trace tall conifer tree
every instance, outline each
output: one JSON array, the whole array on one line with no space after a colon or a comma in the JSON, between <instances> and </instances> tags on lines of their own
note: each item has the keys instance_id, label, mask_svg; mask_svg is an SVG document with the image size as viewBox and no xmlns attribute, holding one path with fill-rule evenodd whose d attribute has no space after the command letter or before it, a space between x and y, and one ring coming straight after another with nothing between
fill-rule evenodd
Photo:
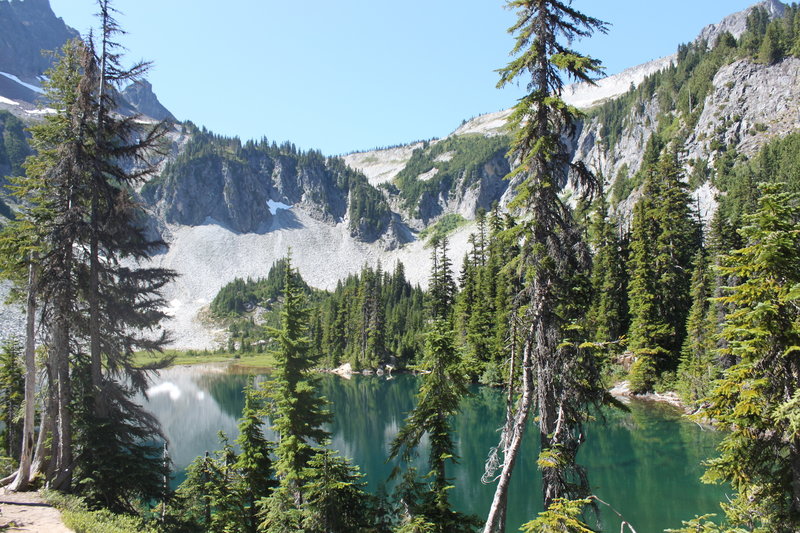
<instances>
[{"instance_id":1,"label":"tall conifer tree","mask_svg":"<svg viewBox=\"0 0 800 533\"><path fill-rule=\"evenodd\" d=\"M425 372L417 397L417 405L410 413L391 445L390 458L400 457L407 461L415 455L423 435L427 433L430 439L429 467L430 489L424 502L417 511L423 520L430 524L432 532L441 533L474 531L477 526L477 518L469 517L453 510L447 493L451 487L446 471L447 464L457 460L453 438L452 417L459 413L461 400L467 393L468 378L455 345L452 314L454 282L447 252L446 238L434 246L430 285L430 310L432 321L427 333L425 350L418 368Z\"/></svg>"},{"instance_id":2,"label":"tall conifer tree","mask_svg":"<svg viewBox=\"0 0 800 533\"><path fill-rule=\"evenodd\" d=\"M732 524L779 532L797 531L800 527L800 387L800 260L800 196L783 192L778 184L765 187L757 212L746 218L747 225L740 231L746 242L745 247L730 253L723 261L722 271L741 280L721 299L735 308L727 315L722 334L730 343L723 350L730 353L738 363L726 370L708 399L709 405L702 413L730 429L719 448L721 456L709 462L705 480L729 482L736 491L736 498L724 507Z\"/></svg>"},{"instance_id":3,"label":"tall conifer tree","mask_svg":"<svg viewBox=\"0 0 800 533\"><path fill-rule=\"evenodd\" d=\"M588 256L568 208L558 196L568 177L573 179L579 188L589 189L595 180L583 164L570 162L570 152L562 140L563 132L573 129L580 112L560 99L564 75L588 83L600 70L599 62L570 48L568 42L607 29L603 21L584 15L560 0L511 0L507 5L518 12L517 22L509 30L516 35L512 61L500 71L500 87L528 74L529 93L518 102L511 116L511 125L516 133L510 153L519 164L511 175L522 179L511 207L522 210L526 217L518 229L523 242L520 265L525 270L526 286L518 298L525 303L524 340L519 367L521 371L520 397L515 408L510 410L499 451L503 461L490 459L489 470L503 466L484 532L504 531L508 484L515 465L532 406L536 407L542 453L539 462L543 477L543 500L546 509L556 498L582 495L585 490L585 480L575 463L575 455L581 441L580 428L587 415L585 404L603 397L602 390L594 379L595 366L590 354L581 351L569 332L583 313Z\"/></svg>"},{"instance_id":4,"label":"tall conifer tree","mask_svg":"<svg viewBox=\"0 0 800 533\"><path fill-rule=\"evenodd\" d=\"M631 276L629 284L629 305L631 316L630 349L637 358L631 369L631 388L638 392L650 391L663 371L675 371L679 363L681 350L686 336L686 320L691 305L690 276L692 260L700 241L700 228L692 211L689 195L682 180L676 154L668 149L654 168L649 171L640 199L634 209L631 240Z\"/></svg>"},{"instance_id":5,"label":"tall conifer tree","mask_svg":"<svg viewBox=\"0 0 800 533\"><path fill-rule=\"evenodd\" d=\"M275 355L277 364L272 380L268 383L266 393L268 401L267 410L279 439L275 451L276 456L275 471L280 484L268 498L261 500L266 512L261 527L270 532L298 529L302 520L302 508L304 501L304 486L307 481L307 466L319 447L330 435L321 426L332 418L325 408L326 402L317 393L317 379L312 371L316 363L316 356L310 352L310 342L307 336L309 311L305 304L305 298L299 285L289 257L285 264L283 305L280 329L271 329L271 335L277 340L278 349Z\"/></svg>"}]
</instances>

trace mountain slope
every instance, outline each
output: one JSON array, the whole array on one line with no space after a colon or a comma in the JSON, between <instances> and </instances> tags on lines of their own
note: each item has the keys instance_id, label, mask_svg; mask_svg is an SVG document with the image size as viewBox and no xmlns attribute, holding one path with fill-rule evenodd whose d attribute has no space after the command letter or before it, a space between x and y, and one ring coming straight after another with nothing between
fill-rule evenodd
<instances>
[{"instance_id":1,"label":"mountain slope","mask_svg":"<svg viewBox=\"0 0 800 533\"><path fill-rule=\"evenodd\" d=\"M300 152L291 143L249 142L218 136L187 123L173 127L170 153L161 163L162 172L141 189L141 196L151 213L153 226L171 246L152 261L177 270L182 276L166 289L178 346L186 348L214 347L222 334L204 320L204 310L219 289L232 279L265 276L273 262L291 250L294 262L310 285L327 289L366 264L390 268L396 260L403 260L409 280L425 285L430 267L430 252L418 233L449 214L472 220L478 209L507 204L515 185L502 179L513 164L508 159L507 110L468 120L446 138L329 159L316 151ZM644 155L674 142L680 146L687 177L707 217L715 205L716 171L754 153L770 139L800 129L800 58L787 56L769 63L755 61L746 30L750 9L705 28L696 42L680 47L677 54L632 68L600 81L596 86L578 85L565 88L566 100L587 110L587 117L571 140L576 155L604 176L618 212L629 212L636 197ZM470 224L451 234L450 256L457 270L467 249ZM140 112L162 114L149 86L142 86L130 101ZM780 17L787 9L775 0L759 3L768 18Z\"/></svg>"}]
</instances>

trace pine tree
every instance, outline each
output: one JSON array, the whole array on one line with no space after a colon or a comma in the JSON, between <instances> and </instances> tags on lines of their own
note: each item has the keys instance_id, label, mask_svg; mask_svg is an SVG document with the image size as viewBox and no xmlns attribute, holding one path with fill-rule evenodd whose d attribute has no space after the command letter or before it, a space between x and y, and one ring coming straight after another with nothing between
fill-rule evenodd
<instances>
[{"instance_id":1,"label":"pine tree","mask_svg":"<svg viewBox=\"0 0 800 533\"><path fill-rule=\"evenodd\" d=\"M22 425L17 415L22 406L24 398L24 377L21 362L22 349L19 342L13 338L4 343L0 352L0 422L4 427L2 434L2 450L6 456L19 460L20 456Z\"/></svg>"},{"instance_id":2,"label":"pine tree","mask_svg":"<svg viewBox=\"0 0 800 533\"><path fill-rule=\"evenodd\" d=\"M780 28L777 23L773 22L768 25L767 29L758 52L757 58L758 62L768 65L772 65L778 61L783 57L784 53L782 45L782 38Z\"/></svg>"},{"instance_id":3,"label":"pine tree","mask_svg":"<svg viewBox=\"0 0 800 533\"><path fill-rule=\"evenodd\" d=\"M330 450L321 448L309 463L302 521L303 532L312 533L356 533L370 531L372 519L369 512L369 498L364 489L365 483L360 480L364 477L345 460Z\"/></svg>"},{"instance_id":4,"label":"pine tree","mask_svg":"<svg viewBox=\"0 0 800 533\"><path fill-rule=\"evenodd\" d=\"M243 502L244 511L242 519L245 531L254 533L258 530L257 503L268 496L277 484L273 475L272 454L274 445L264 437L261 413L263 409L252 380L250 378L244 390L245 403L241 418L238 423L239 435L237 442L240 452L233 466L241 478L241 494L240 498Z\"/></svg>"},{"instance_id":5,"label":"pine tree","mask_svg":"<svg viewBox=\"0 0 800 533\"><path fill-rule=\"evenodd\" d=\"M595 203L590 230L595 251L593 260L591 280L593 299L587 318L589 331L593 340L598 343L609 343L607 352L613 354L619 351L618 341L622 338L627 330L628 311L627 306L627 277L625 269L626 259L626 251L615 222L609 218L607 202L602 188Z\"/></svg>"},{"instance_id":6,"label":"pine tree","mask_svg":"<svg viewBox=\"0 0 800 533\"><path fill-rule=\"evenodd\" d=\"M690 402L697 402L706 397L716 373L714 357L715 339L715 318L710 300L712 293L712 282L706 249L701 248L695 256L691 284L692 305L687 318L687 336L683 347L677 382L683 397Z\"/></svg>"},{"instance_id":7,"label":"pine tree","mask_svg":"<svg viewBox=\"0 0 800 533\"><path fill-rule=\"evenodd\" d=\"M588 257L569 209L557 195L568 177L573 177L579 189L588 189L595 181L583 163L570 163L570 152L562 140L563 133L573 128L580 113L561 99L562 73L579 81L589 82L600 69L598 61L574 51L559 39L573 40L607 28L602 21L587 16L558 0L512 0L507 5L518 12L518 21L509 31L517 35L512 61L500 71L500 87L530 73L529 92L515 107L509 122L516 133L510 153L519 164L511 176L522 179L511 207L525 211L526 219L517 230L524 243L520 264L525 270L526 286L517 297L526 304L524 342L519 363L522 377L521 396L515 409L510 407L499 451L503 455L502 469L484 532L504 531L507 491L532 406L536 405L542 454L539 462L543 477L543 500L546 509L556 498L580 496L585 490L582 475L574 461L581 440L579 428L588 415L585 405L602 397L602 389L587 374L595 373L592 356L578 349L569 332L585 310L581 279L586 274Z\"/></svg>"},{"instance_id":8,"label":"pine tree","mask_svg":"<svg viewBox=\"0 0 800 533\"><path fill-rule=\"evenodd\" d=\"M45 430L53 420L52 461L40 456L36 461L53 488L69 488L74 478L91 503L130 511L140 498L153 499L163 492L163 467L159 445L152 440L161 434L156 420L131 399L146 388L148 372L158 365L137 368L133 363L134 349L157 350L167 339L141 333L154 328L165 315L159 289L175 276L169 270L145 268L138 264L164 243L146 240L141 207L133 200L132 189L155 169L146 161L164 131L164 125L143 128L134 117L119 117L113 97L101 88L106 81L133 79L143 71L142 65L130 70L118 69L110 38L116 27L112 18L104 17L103 54L96 58L91 40L68 43L62 58L51 71L46 86L51 107L57 112L32 128L32 143L38 152L26 162L27 176L16 181L16 191L24 205L20 219L37 246L28 257L36 257L38 274L37 295L42 303L42 325L48 347L47 397L43 417ZM123 474L132 481L124 487L116 481ZM99 4L106 16L110 8L107 0Z\"/></svg>"}]
</instances>

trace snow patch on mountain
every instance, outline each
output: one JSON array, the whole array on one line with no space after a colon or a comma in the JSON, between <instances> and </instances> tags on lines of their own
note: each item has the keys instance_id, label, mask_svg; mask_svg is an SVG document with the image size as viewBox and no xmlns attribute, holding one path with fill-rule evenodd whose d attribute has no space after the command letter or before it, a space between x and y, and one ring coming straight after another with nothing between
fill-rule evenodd
<instances>
[{"instance_id":1,"label":"snow patch on mountain","mask_svg":"<svg viewBox=\"0 0 800 533\"><path fill-rule=\"evenodd\" d=\"M40 94L44 94L44 90L42 88L32 84L27 83L23 81L16 76L12 74L0 71L0 75L4 76L7 78L12 80L26 88Z\"/></svg>"},{"instance_id":2,"label":"snow patch on mountain","mask_svg":"<svg viewBox=\"0 0 800 533\"><path fill-rule=\"evenodd\" d=\"M267 201L267 205L270 212L273 216L277 214L278 210L289 210L292 206L286 204L281 202L279 202L269 199Z\"/></svg>"}]
</instances>

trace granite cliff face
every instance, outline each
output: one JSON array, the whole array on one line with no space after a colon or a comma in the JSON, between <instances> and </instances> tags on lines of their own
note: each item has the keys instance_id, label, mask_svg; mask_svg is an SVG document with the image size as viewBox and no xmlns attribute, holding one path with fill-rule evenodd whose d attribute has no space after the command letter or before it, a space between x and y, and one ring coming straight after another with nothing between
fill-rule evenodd
<instances>
[{"instance_id":1,"label":"granite cliff face","mask_svg":"<svg viewBox=\"0 0 800 533\"><path fill-rule=\"evenodd\" d=\"M712 173L716 161L729 150L750 158L770 139L784 135L800 127L800 58L788 57L774 64L766 64L743 58L724 64L716 70L702 101L692 100L691 90L688 97L691 114L679 109L664 110L664 80L685 67L686 50L711 50L722 36L742 37L746 30L748 17L755 7L763 8L770 20L784 15L786 6L777 0L766 0L704 28L697 38L678 53L631 68L590 85L583 83L566 87L562 96L569 103L587 111L589 115L570 139L574 159L583 161L606 179L609 191L619 179L628 179L641 168L646 147L657 131L670 138L660 140L668 143L677 138L687 177L704 169ZM405 211L413 227L422 227L444 214L455 212L472 219L476 208L497 200L504 206L513 195L513 184L483 179L465 187L462 181L452 180L421 195L419 203ZM347 155L346 161L378 182L396 182L415 165L414 154L423 148L414 145ZM476 135L491 138L504 135L509 110L478 117L463 124L448 139ZM707 218L714 212L716 190L701 178L695 193L703 216ZM621 197L618 212L629 214L638 196L635 189ZM502 154L493 160L497 168L509 168L509 162ZM630 91L643 84L651 88L650 93ZM415 177L419 181L431 180L431 174L421 172ZM612 113L596 113L604 105L613 108ZM693 77L687 84L701 83Z\"/></svg>"}]
</instances>

